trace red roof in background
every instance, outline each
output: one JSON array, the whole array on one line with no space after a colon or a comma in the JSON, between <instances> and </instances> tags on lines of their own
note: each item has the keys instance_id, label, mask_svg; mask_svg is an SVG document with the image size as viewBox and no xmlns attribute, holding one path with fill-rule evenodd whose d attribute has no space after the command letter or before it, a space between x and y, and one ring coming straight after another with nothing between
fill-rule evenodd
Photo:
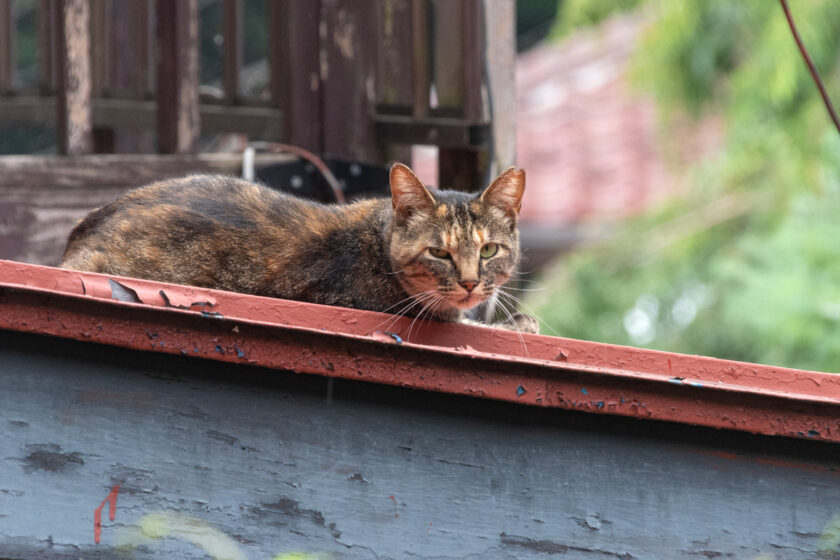
<instances>
[{"instance_id":1,"label":"red roof in background","mask_svg":"<svg viewBox=\"0 0 840 560\"><path fill-rule=\"evenodd\" d=\"M0 261L0 328L112 345L135 349L236 363L533 405L669 421L758 433L840 442L840 375L780 368L539 335L519 335L509 331L451 323L419 322L391 315L191 287Z\"/></svg>"},{"instance_id":2,"label":"red roof in background","mask_svg":"<svg viewBox=\"0 0 840 560\"><path fill-rule=\"evenodd\" d=\"M631 56L639 41L645 23L637 16L622 16L609 20L597 28L575 33L559 42L545 42L518 56L516 70L517 106L517 165L527 171L527 190L521 214L524 223L554 227L583 222L602 222L633 215L681 188L680 176L670 172L660 135L657 112L652 99L633 89L628 76ZM695 161L717 145L719 136L715 121L682 127L674 142L669 139L668 156L677 160ZM418 150L413 163L419 175L425 179L436 176L432 150Z\"/></svg>"}]
</instances>

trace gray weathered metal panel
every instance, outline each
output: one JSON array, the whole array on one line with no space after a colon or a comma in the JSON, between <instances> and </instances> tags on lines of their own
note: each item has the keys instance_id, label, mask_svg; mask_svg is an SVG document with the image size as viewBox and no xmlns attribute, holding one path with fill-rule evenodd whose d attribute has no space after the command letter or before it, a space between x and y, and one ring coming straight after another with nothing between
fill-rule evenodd
<instances>
[{"instance_id":1,"label":"gray weathered metal panel","mask_svg":"<svg viewBox=\"0 0 840 560\"><path fill-rule=\"evenodd\" d=\"M820 533L840 510L840 461L832 445L752 436L452 397L337 380L331 404L326 401L326 380L249 367L131 351L0 330L0 556L14 558L111 558L120 536L132 535L148 514L189 516L226 534L243 558L260 559L291 551L331 554L333 558L540 558L567 552L567 558L622 558L645 559L715 557L755 558L764 552L775 559L813 558ZM135 558L206 558L199 548L181 539L150 540ZM118 482L120 487L113 523L104 507L101 544L94 544L93 512Z\"/></svg>"}]
</instances>

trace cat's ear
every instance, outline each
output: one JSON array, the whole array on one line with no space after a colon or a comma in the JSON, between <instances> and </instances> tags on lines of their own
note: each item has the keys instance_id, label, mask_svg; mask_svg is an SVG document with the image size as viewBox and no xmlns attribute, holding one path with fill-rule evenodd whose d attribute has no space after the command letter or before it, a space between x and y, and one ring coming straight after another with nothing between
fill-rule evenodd
<instances>
[{"instance_id":1,"label":"cat's ear","mask_svg":"<svg viewBox=\"0 0 840 560\"><path fill-rule=\"evenodd\" d=\"M410 168L397 162L390 170L390 184L394 214L398 220L403 221L412 215L419 212L431 212L435 204L434 199L431 194L411 170Z\"/></svg>"},{"instance_id":2,"label":"cat's ear","mask_svg":"<svg viewBox=\"0 0 840 560\"><path fill-rule=\"evenodd\" d=\"M487 187L481 195L480 200L486 204L500 209L508 216L515 219L518 215L520 210L525 187L525 171L514 167L510 167L496 178L491 185Z\"/></svg>"}]
</instances>

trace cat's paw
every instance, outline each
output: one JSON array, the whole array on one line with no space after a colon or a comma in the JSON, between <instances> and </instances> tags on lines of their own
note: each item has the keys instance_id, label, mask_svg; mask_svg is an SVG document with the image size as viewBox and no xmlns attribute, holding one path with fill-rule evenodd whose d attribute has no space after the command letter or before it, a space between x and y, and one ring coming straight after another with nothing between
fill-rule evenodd
<instances>
[{"instance_id":1,"label":"cat's paw","mask_svg":"<svg viewBox=\"0 0 840 560\"><path fill-rule=\"evenodd\" d=\"M515 313L504 322L495 324L497 327L520 332L520 333L539 334L539 324L536 318L532 316L520 313Z\"/></svg>"}]
</instances>

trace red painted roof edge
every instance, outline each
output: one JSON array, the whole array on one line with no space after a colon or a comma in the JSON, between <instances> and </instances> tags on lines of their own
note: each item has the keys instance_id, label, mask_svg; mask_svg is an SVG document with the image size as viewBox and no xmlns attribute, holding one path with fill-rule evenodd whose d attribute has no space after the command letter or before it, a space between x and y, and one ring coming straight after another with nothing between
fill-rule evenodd
<instances>
[{"instance_id":1,"label":"red painted roof edge","mask_svg":"<svg viewBox=\"0 0 840 560\"><path fill-rule=\"evenodd\" d=\"M840 375L744 363L539 335L519 335L513 332L458 324L424 322L378 313L66 270L0 260L0 328L91 341L142 350L180 354L321 375L346 378L544 406L648 418L760 433L840 442Z\"/></svg>"}]
</instances>

